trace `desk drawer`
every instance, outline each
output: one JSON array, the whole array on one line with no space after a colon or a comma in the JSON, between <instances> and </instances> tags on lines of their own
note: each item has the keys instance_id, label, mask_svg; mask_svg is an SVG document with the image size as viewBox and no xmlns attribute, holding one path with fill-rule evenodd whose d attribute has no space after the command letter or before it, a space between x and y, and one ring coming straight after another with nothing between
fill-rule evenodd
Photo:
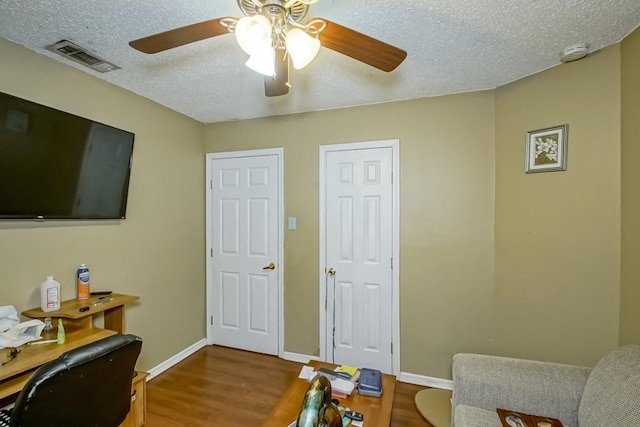
<instances>
[{"instance_id":1,"label":"desk drawer","mask_svg":"<svg viewBox=\"0 0 640 427\"><path fill-rule=\"evenodd\" d=\"M131 404L131 408L126 418L120 427L141 427L145 424L146 408L146 378L148 374L143 372L138 372L138 375L132 381Z\"/></svg>"}]
</instances>

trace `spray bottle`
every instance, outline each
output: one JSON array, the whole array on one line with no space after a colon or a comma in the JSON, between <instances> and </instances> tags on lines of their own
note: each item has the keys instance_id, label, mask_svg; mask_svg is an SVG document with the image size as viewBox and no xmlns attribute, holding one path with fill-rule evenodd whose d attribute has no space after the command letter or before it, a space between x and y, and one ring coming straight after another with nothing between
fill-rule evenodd
<instances>
[{"instance_id":1,"label":"spray bottle","mask_svg":"<svg viewBox=\"0 0 640 427\"><path fill-rule=\"evenodd\" d=\"M89 269L85 264L81 264L78 268L76 273L77 289L77 300L85 300L89 298L90 294L90 280Z\"/></svg>"}]
</instances>

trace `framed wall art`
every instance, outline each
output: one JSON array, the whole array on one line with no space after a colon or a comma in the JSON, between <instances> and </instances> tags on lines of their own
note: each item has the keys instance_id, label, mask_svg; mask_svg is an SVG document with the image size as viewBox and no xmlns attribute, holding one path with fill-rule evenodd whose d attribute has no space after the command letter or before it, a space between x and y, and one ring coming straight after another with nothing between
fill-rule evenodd
<instances>
[{"instance_id":1,"label":"framed wall art","mask_svg":"<svg viewBox=\"0 0 640 427\"><path fill-rule=\"evenodd\" d=\"M525 172L530 173L556 171L562 171L566 170L567 160L568 124L527 132L526 147L526 155Z\"/></svg>"}]
</instances>

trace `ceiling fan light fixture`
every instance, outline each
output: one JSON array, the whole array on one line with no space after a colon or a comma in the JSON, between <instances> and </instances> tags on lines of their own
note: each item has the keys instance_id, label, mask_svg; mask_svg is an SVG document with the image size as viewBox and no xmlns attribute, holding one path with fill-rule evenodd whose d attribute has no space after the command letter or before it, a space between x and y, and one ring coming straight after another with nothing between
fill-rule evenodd
<instances>
[{"instance_id":1,"label":"ceiling fan light fixture","mask_svg":"<svg viewBox=\"0 0 640 427\"><path fill-rule=\"evenodd\" d=\"M309 6L319 0L237 0L238 6L245 16L241 18L228 16L195 23L130 41L129 45L140 52L154 54L202 40L234 33L237 43L249 56L246 65L264 75L265 95L269 97L285 95L288 91L288 85L290 66L300 69L306 66L315 58L321 46L341 54L385 72L392 72L407 58L407 52L389 44L326 19L318 17L305 21Z\"/></svg>"},{"instance_id":2,"label":"ceiling fan light fixture","mask_svg":"<svg viewBox=\"0 0 640 427\"><path fill-rule=\"evenodd\" d=\"M316 38L312 37L300 28L293 28L287 33L286 40L286 49L290 56L295 69L301 69L308 65L315 57L318 53L321 45L320 41Z\"/></svg>"},{"instance_id":3,"label":"ceiling fan light fixture","mask_svg":"<svg viewBox=\"0 0 640 427\"><path fill-rule=\"evenodd\" d=\"M245 65L249 68L263 75L272 77L276 75L275 58L275 50L272 46L261 50L255 53L246 61Z\"/></svg>"},{"instance_id":4,"label":"ceiling fan light fixture","mask_svg":"<svg viewBox=\"0 0 640 427\"><path fill-rule=\"evenodd\" d=\"M258 52L272 46L272 27L270 21L265 16L259 15L254 16L246 16L238 20L235 30L236 39L241 48L249 55L253 55Z\"/></svg>"}]
</instances>

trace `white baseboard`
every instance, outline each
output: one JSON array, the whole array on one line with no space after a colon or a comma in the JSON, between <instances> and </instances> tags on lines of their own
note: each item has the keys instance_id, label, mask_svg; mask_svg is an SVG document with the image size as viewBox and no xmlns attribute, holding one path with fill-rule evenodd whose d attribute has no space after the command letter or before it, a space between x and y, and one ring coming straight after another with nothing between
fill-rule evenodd
<instances>
[{"instance_id":1,"label":"white baseboard","mask_svg":"<svg viewBox=\"0 0 640 427\"><path fill-rule=\"evenodd\" d=\"M429 387L447 390L453 390L453 381L439 378L435 377L430 377L411 373L401 372L398 381Z\"/></svg>"},{"instance_id":2,"label":"white baseboard","mask_svg":"<svg viewBox=\"0 0 640 427\"><path fill-rule=\"evenodd\" d=\"M285 351L282 355L281 358L285 360L297 362L305 364L309 363L309 361L314 360L319 360L319 356L312 356L290 352Z\"/></svg>"},{"instance_id":3,"label":"white baseboard","mask_svg":"<svg viewBox=\"0 0 640 427\"><path fill-rule=\"evenodd\" d=\"M152 368L148 371L149 375L146 380L148 381L170 368L202 348L207 344L206 339L201 339L201 340L188 347L165 361L159 364Z\"/></svg>"}]
</instances>

